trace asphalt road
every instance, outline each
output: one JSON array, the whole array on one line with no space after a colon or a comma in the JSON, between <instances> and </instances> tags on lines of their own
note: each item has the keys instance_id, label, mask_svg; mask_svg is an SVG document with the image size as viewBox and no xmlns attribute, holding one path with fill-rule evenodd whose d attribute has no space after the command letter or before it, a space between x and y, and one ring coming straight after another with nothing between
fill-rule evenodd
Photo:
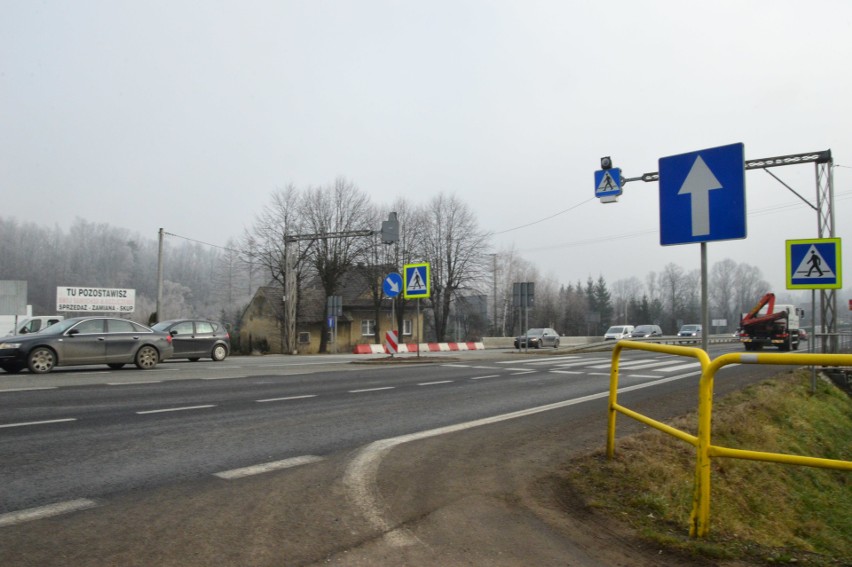
<instances>
[{"instance_id":1,"label":"asphalt road","mask_svg":"<svg viewBox=\"0 0 852 567\"><path fill-rule=\"evenodd\" d=\"M505 352L453 353L453 361L439 358L432 364L368 365L364 356L230 358L224 362L166 363L151 371L88 368L61 370L46 376L2 375L0 384L0 531L23 530L27 535L50 528L45 516L93 508L102 520L116 514L114 504L180 488L182 495L246 478L252 483L288 478L287 494L314 494L313 501L326 503L327 513L350 519L350 537L358 539L361 530L394 533L384 514L387 507L376 494L378 466L393 447L441 443L442 435L507 422L553 419L603 422L610 369L610 353L562 354L553 351L528 356ZM632 350L622 355L620 387L634 400L667 416L672 407L655 407L655 400L674 396L695 399L699 370L695 360ZM301 511L302 540L322 538L310 530L328 531L322 523L310 527L306 519L317 511ZM746 373L744 366L723 369L720 379ZM510 449L512 435L536 435L528 430L507 430ZM410 471L391 481L391 486L403 486ZM563 439L566 445L584 443L584 436ZM335 535L327 550L338 548L343 535ZM601 442L606 432L597 427L594 437ZM713 354L739 347L715 346ZM304 550L304 557L316 557L321 552ZM269 471L288 469L284 476Z\"/></svg>"}]
</instances>

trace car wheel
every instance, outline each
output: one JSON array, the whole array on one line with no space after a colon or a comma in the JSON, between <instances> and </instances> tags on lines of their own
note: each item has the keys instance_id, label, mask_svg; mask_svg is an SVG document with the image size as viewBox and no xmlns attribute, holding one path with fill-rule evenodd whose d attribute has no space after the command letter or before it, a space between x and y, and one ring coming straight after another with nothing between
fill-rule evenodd
<instances>
[{"instance_id":1,"label":"car wheel","mask_svg":"<svg viewBox=\"0 0 852 567\"><path fill-rule=\"evenodd\" d=\"M155 348L149 345L146 345L139 349L135 358L135 365L140 369L146 370L154 368L159 361L159 353Z\"/></svg>"},{"instance_id":2,"label":"car wheel","mask_svg":"<svg viewBox=\"0 0 852 567\"><path fill-rule=\"evenodd\" d=\"M558 338L557 340L555 340L554 344L554 348L558 348L560 343L559 342Z\"/></svg>"},{"instance_id":3,"label":"car wheel","mask_svg":"<svg viewBox=\"0 0 852 567\"><path fill-rule=\"evenodd\" d=\"M124 367L125 365L125 363L108 363L108 367L112 369L120 369Z\"/></svg>"},{"instance_id":4,"label":"car wheel","mask_svg":"<svg viewBox=\"0 0 852 567\"><path fill-rule=\"evenodd\" d=\"M55 353L50 349L46 347L37 347L28 355L28 367L30 371L35 374L44 374L50 372L56 364L56 360Z\"/></svg>"},{"instance_id":5,"label":"car wheel","mask_svg":"<svg viewBox=\"0 0 852 567\"><path fill-rule=\"evenodd\" d=\"M212 352L212 359L217 362L222 361L227 357L227 350L225 346L221 344L214 345Z\"/></svg>"}]
</instances>

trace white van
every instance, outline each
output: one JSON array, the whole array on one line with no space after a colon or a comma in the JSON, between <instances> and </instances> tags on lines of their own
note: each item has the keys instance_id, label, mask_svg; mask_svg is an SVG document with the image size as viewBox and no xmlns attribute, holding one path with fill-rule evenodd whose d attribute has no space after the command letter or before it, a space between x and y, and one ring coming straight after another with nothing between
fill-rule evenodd
<instances>
[{"instance_id":1,"label":"white van","mask_svg":"<svg viewBox=\"0 0 852 567\"><path fill-rule=\"evenodd\" d=\"M32 333L36 333L54 324L64 320L64 316L58 315L50 315L48 316L36 316L21 318L16 326L10 330L7 330L6 336L15 335L20 335Z\"/></svg>"},{"instance_id":2,"label":"white van","mask_svg":"<svg viewBox=\"0 0 852 567\"><path fill-rule=\"evenodd\" d=\"M630 325L619 325L615 326L611 326L604 335L604 340L618 340L623 339L630 338L631 334L634 330L634 326Z\"/></svg>"}]
</instances>

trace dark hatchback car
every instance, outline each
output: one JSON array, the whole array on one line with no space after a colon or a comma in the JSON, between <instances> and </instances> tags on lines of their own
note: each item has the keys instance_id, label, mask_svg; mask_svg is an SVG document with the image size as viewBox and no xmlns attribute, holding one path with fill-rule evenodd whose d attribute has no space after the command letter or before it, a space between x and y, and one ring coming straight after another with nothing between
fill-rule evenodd
<instances>
[{"instance_id":1,"label":"dark hatchback car","mask_svg":"<svg viewBox=\"0 0 852 567\"><path fill-rule=\"evenodd\" d=\"M0 368L9 373L16 373L27 367L31 373L41 374L48 373L56 366L107 364L110 368L117 369L131 363L144 370L154 368L160 361L170 357L173 353L171 336L126 319L106 317L78 317L64 320L37 333L0 339Z\"/></svg>"},{"instance_id":2,"label":"dark hatchback car","mask_svg":"<svg viewBox=\"0 0 852 567\"><path fill-rule=\"evenodd\" d=\"M528 339L529 347L533 348L550 347L558 348L559 344L559 335L554 329L548 328L534 328L528 330L526 334L516 337L514 341L514 346L519 349L525 347Z\"/></svg>"},{"instance_id":3,"label":"dark hatchback car","mask_svg":"<svg viewBox=\"0 0 852 567\"><path fill-rule=\"evenodd\" d=\"M222 323L201 319L180 319L159 322L153 326L154 330L165 332L171 336L174 349L173 359L186 358L193 362L203 358L211 358L215 361L222 361L229 355L231 347L229 332Z\"/></svg>"}]
</instances>

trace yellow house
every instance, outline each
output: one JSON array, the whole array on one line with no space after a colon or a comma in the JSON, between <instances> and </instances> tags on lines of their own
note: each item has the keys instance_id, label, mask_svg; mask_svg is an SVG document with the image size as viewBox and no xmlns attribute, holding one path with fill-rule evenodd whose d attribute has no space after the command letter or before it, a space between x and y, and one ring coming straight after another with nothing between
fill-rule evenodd
<instances>
[{"instance_id":1,"label":"yellow house","mask_svg":"<svg viewBox=\"0 0 852 567\"><path fill-rule=\"evenodd\" d=\"M328 353L350 353L358 344L379 344L384 342L385 332L396 326L392 324L391 298L382 298L380 309L376 309L369 287L364 278L351 278L339 294L342 299L342 314L336 318L336 327L329 326L324 291L317 285L308 285L300 289L297 312L297 348L299 354L316 354L320 352L321 333L329 331ZM282 287L278 286L266 286L258 289L240 320L239 339L239 351L247 353L283 353L284 304ZM414 301L404 303L400 299L395 309L404 309L404 316L401 329L397 329L399 342L408 344L422 342L423 326L422 311L418 320Z\"/></svg>"}]
</instances>

